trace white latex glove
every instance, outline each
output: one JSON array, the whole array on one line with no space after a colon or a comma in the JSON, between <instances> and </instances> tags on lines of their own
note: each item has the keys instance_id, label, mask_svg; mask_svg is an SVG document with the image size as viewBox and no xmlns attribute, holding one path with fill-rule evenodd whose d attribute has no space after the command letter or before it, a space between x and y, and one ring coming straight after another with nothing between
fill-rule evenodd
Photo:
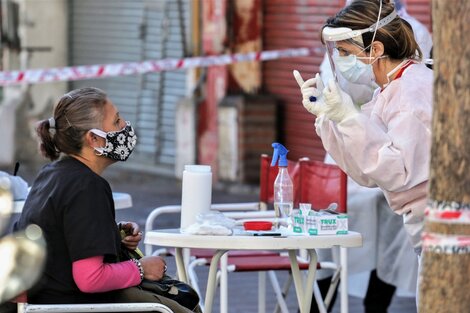
<instances>
[{"instance_id":1,"label":"white latex glove","mask_svg":"<svg viewBox=\"0 0 470 313\"><path fill-rule=\"evenodd\" d=\"M301 90L302 96L303 98L302 103L305 109L309 112L317 116L323 114L325 109L325 103L323 99L322 92L324 86L319 74L317 73L314 78L309 79L306 81L304 81L299 71L295 70L294 69L293 74Z\"/></svg>"},{"instance_id":2,"label":"white latex glove","mask_svg":"<svg viewBox=\"0 0 470 313\"><path fill-rule=\"evenodd\" d=\"M341 89L334 80L329 80L328 84L323 90L323 95L324 101L326 106L324 112L325 116L331 120L339 123L345 119L353 116L358 113L358 111L353 102L350 96Z\"/></svg>"}]
</instances>

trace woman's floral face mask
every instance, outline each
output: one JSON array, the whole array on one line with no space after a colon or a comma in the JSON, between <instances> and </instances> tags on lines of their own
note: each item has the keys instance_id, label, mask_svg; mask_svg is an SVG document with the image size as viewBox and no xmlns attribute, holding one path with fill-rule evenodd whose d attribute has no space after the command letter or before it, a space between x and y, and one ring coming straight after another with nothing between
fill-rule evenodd
<instances>
[{"instance_id":1,"label":"woman's floral face mask","mask_svg":"<svg viewBox=\"0 0 470 313\"><path fill-rule=\"evenodd\" d=\"M101 130L97 129L91 129L90 131L99 136L106 139L106 143L105 147L95 147L95 151L97 152L97 155L105 156L114 160L119 161L126 161L129 157L133 150L135 146L137 141L137 137L129 121L127 121L125 127L119 131L105 132Z\"/></svg>"}]
</instances>

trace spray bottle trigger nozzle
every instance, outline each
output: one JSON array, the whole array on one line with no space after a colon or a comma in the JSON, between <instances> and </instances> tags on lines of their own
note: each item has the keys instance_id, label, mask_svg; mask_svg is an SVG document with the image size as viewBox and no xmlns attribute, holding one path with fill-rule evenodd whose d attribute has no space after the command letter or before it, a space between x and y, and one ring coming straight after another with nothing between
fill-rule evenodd
<instances>
[{"instance_id":1,"label":"spray bottle trigger nozzle","mask_svg":"<svg viewBox=\"0 0 470 313\"><path fill-rule=\"evenodd\" d=\"M275 166L277 162L279 166L287 166L287 156L288 150L281 144L276 142L271 145L274 149L273 157L272 159L271 166ZM279 163L278 161L279 158Z\"/></svg>"}]
</instances>

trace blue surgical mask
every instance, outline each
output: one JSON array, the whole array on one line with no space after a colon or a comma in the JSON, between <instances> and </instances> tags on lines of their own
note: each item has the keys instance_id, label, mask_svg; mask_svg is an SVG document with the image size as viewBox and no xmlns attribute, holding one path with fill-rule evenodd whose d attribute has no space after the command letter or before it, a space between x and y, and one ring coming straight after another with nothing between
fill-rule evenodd
<instances>
[{"instance_id":1,"label":"blue surgical mask","mask_svg":"<svg viewBox=\"0 0 470 313\"><path fill-rule=\"evenodd\" d=\"M359 60L357 56L352 54L345 56L341 56L338 54L334 54L333 59L338 70L346 80L353 83L362 84L366 85L371 86L375 84L375 76L372 68L372 64L367 64Z\"/></svg>"}]
</instances>

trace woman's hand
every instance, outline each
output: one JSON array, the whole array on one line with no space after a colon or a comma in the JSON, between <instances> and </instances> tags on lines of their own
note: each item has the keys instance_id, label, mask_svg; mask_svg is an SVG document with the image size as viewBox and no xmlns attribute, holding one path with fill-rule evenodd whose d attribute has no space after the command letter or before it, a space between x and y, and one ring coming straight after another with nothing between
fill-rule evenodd
<instances>
[{"instance_id":1,"label":"woman's hand","mask_svg":"<svg viewBox=\"0 0 470 313\"><path fill-rule=\"evenodd\" d=\"M309 112L317 116L322 115L325 109L325 106L323 98L322 93L324 86L319 74L317 73L314 78L311 78L306 81L304 81L299 71L295 70L294 69L293 73L296 80L300 88L302 95L302 103L305 109Z\"/></svg>"},{"instance_id":2,"label":"woman's hand","mask_svg":"<svg viewBox=\"0 0 470 313\"><path fill-rule=\"evenodd\" d=\"M158 280L162 279L162 278L166 272L167 268L166 263L162 257L156 256L147 256L145 257L144 257L139 260L143 268L144 272L144 278L150 280Z\"/></svg>"},{"instance_id":3,"label":"woman's hand","mask_svg":"<svg viewBox=\"0 0 470 313\"><path fill-rule=\"evenodd\" d=\"M346 119L355 115L359 112L355 106L350 96L341 89L335 81L330 80L327 86L323 89L324 100L326 104L326 108L324 112L326 117L333 121L338 123Z\"/></svg>"},{"instance_id":4,"label":"woman's hand","mask_svg":"<svg viewBox=\"0 0 470 313\"><path fill-rule=\"evenodd\" d=\"M142 238L142 233L137 223L133 222L121 222L119 223L120 227L120 230L124 231L126 235L122 240L123 245L128 249L131 250L135 250L138 246L139 243Z\"/></svg>"}]
</instances>

